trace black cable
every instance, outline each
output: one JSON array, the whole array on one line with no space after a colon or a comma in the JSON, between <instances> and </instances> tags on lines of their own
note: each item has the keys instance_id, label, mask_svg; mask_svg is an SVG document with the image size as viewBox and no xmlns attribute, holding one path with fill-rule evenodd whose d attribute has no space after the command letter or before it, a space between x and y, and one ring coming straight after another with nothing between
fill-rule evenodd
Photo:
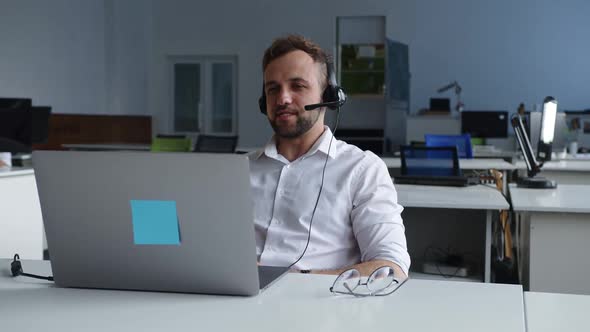
<instances>
[{"instance_id":1,"label":"black cable","mask_svg":"<svg viewBox=\"0 0 590 332\"><path fill-rule=\"evenodd\" d=\"M323 188L325 173L326 168L332 143L337 130L340 116L340 106L338 106L337 111L337 115L333 133L329 143L329 147L327 153L325 162L323 167L320 187L314 207L312 213L309 226L307 241L305 247L303 251L297 260L287 267L289 269L301 260L306 252L310 242L311 232L314 217L319 201Z\"/></svg>"},{"instance_id":2,"label":"black cable","mask_svg":"<svg viewBox=\"0 0 590 332\"><path fill-rule=\"evenodd\" d=\"M446 250L439 247L429 246L425 250L423 256L424 261L427 261L428 257L428 253L432 251L433 252L434 264L439 275L445 278L453 278L457 276L462 267L463 266L456 266L455 272L451 274L446 274L441 271L439 262L443 258L447 260L452 256L459 256L463 262L467 265L467 261L464 257L472 255L472 253L466 252L460 254L453 254L450 248ZM438 250L438 255L436 254Z\"/></svg>"},{"instance_id":3,"label":"black cable","mask_svg":"<svg viewBox=\"0 0 590 332\"><path fill-rule=\"evenodd\" d=\"M22 276L27 277L44 280L52 281L54 280L52 276L46 276L48 277L36 275L34 274L24 273L20 259L19 255L15 253L14 258L12 263L11 261L11 272L13 277Z\"/></svg>"}]
</instances>

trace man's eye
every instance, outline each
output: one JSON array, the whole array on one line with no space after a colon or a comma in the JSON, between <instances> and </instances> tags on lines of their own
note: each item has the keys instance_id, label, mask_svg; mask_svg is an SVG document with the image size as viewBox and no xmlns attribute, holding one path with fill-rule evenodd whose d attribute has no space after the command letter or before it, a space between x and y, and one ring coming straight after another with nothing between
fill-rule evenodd
<instances>
[{"instance_id":1,"label":"man's eye","mask_svg":"<svg viewBox=\"0 0 590 332\"><path fill-rule=\"evenodd\" d=\"M277 92L278 90L278 88L274 87L269 88L267 90L267 94L273 94Z\"/></svg>"}]
</instances>

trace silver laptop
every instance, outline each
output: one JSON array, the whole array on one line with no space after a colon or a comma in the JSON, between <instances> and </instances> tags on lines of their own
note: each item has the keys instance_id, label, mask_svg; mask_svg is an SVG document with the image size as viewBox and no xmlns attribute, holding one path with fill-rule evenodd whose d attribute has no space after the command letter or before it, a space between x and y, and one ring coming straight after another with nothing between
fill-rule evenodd
<instances>
[{"instance_id":1,"label":"silver laptop","mask_svg":"<svg viewBox=\"0 0 590 332\"><path fill-rule=\"evenodd\" d=\"M252 202L249 179L249 164L247 155L186 153L105 152L34 151L33 161L54 279L57 286L72 287L160 291L238 295L254 295L285 273L287 268L257 267Z\"/></svg>"}]
</instances>

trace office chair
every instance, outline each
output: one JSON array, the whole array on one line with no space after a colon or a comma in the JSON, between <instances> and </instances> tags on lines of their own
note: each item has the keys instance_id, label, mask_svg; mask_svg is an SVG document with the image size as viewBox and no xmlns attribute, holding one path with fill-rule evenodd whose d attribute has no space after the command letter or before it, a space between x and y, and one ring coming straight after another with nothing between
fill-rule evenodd
<instances>
[{"instance_id":1,"label":"office chair","mask_svg":"<svg viewBox=\"0 0 590 332\"><path fill-rule=\"evenodd\" d=\"M455 146L440 147L401 146L401 175L436 176L461 176L462 174L459 164L458 152Z\"/></svg>"},{"instance_id":2,"label":"office chair","mask_svg":"<svg viewBox=\"0 0 590 332\"><path fill-rule=\"evenodd\" d=\"M427 148L428 147L434 147L455 146L457 147L459 158L473 158L473 155L470 134L454 135L443 135L428 134L424 135Z\"/></svg>"},{"instance_id":3,"label":"office chair","mask_svg":"<svg viewBox=\"0 0 590 332\"><path fill-rule=\"evenodd\" d=\"M194 152L203 152L226 153L235 153L236 148L238 139L238 136L230 136L208 135L204 135L202 134L198 136L195 146Z\"/></svg>"},{"instance_id":4,"label":"office chair","mask_svg":"<svg viewBox=\"0 0 590 332\"><path fill-rule=\"evenodd\" d=\"M152 152L190 152L191 146L191 140L182 136L173 136L159 135L152 140L151 149Z\"/></svg>"}]
</instances>

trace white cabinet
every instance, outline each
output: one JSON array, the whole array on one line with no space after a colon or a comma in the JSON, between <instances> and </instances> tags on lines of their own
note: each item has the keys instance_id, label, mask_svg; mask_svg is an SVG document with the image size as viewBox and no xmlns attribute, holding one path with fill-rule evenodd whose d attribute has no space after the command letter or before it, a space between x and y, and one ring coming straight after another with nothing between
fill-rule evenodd
<instances>
[{"instance_id":1,"label":"white cabinet","mask_svg":"<svg viewBox=\"0 0 590 332\"><path fill-rule=\"evenodd\" d=\"M13 168L0 170L0 258L12 258L15 253L19 254L21 258L28 259L43 259L43 227L41 210L39 201L34 173L32 169L22 169L18 170Z\"/></svg>"}]
</instances>

